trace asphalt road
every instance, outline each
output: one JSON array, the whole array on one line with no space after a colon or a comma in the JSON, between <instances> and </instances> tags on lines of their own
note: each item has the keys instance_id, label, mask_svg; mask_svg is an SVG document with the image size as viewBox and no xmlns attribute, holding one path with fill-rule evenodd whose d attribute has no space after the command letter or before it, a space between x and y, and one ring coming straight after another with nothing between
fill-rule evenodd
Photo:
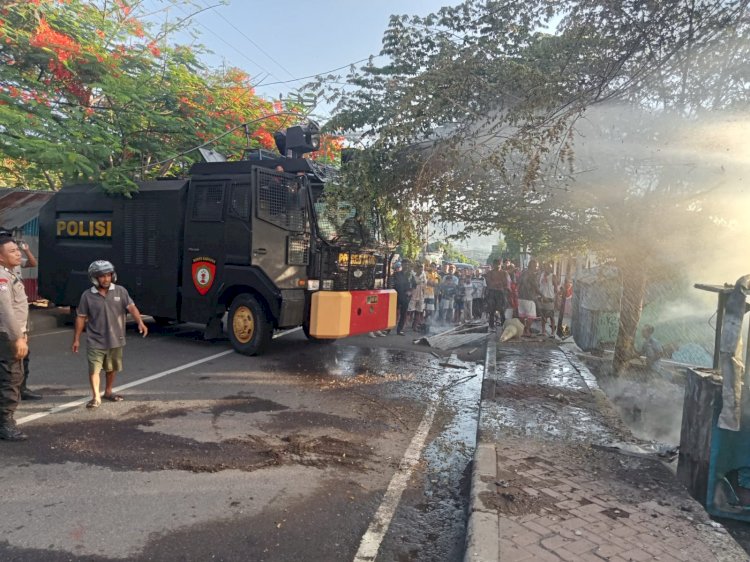
<instances>
[{"instance_id":1,"label":"asphalt road","mask_svg":"<svg viewBox=\"0 0 750 562\"><path fill-rule=\"evenodd\" d=\"M246 357L232 352L226 341L203 342L198 332L184 325L159 328L150 323L152 333L144 340L131 328L125 353L125 368L117 382L127 400L87 411L88 387L84 354L71 353L72 328L38 331L31 340L31 386L46 395L42 402L24 402L15 416L31 439L24 443L0 443L0 482L3 492L0 526L0 560L39 561L78 560L427 561L462 560L470 459L473 453L481 379L481 366L468 360L461 368L445 368L428 348L412 345L408 337L352 338L327 346L307 342L300 331L280 335L263 357Z\"/></svg>"}]
</instances>

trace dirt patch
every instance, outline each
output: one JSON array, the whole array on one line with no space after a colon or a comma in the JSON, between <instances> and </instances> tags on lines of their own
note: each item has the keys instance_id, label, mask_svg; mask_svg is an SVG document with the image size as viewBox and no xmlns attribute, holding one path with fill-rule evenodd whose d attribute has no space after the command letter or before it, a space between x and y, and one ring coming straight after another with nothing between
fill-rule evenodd
<instances>
[{"instance_id":1,"label":"dirt patch","mask_svg":"<svg viewBox=\"0 0 750 562\"><path fill-rule=\"evenodd\" d=\"M500 463L493 492L484 492L481 497L485 505L495 508L499 514L513 516L532 514L560 514L570 509L570 500L575 501L577 507L598 503L602 505L602 494L619 498L622 503L636 505L642 502L652 501L661 506L674 506L682 512L692 511L694 505L666 468L658 460L630 457L577 444L544 442L542 453L514 461L505 458L502 451L497 452ZM613 519L631 517L627 509L609 507L600 512ZM570 474L596 482L596 484L571 485ZM513 452L513 446L506 442L504 449Z\"/></svg>"},{"instance_id":2,"label":"dirt patch","mask_svg":"<svg viewBox=\"0 0 750 562\"><path fill-rule=\"evenodd\" d=\"M573 389L560 389L547 386L531 384L527 385L497 382L495 392L495 400L502 402L504 400L510 398L518 400L537 399L541 400L546 403L553 401L553 403L574 405L580 407L586 407L590 408L594 407L594 401L591 394Z\"/></svg>"},{"instance_id":3,"label":"dirt patch","mask_svg":"<svg viewBox=\"0 0 750 562\"><path fill-rule=\"evenodd\" d=\"M495 488L494 492L480 492L480 498L486 507L496 509L500 514L517 516L541 512L555 513L560 511L555 504L560 500L538 489L535 481L524 475L522 473L532 470L539 470L539 463L544 463L543 459L532 456L522 460L512 471L499 469L494 481ZM551 479L546 481L544 487L549 488L561 485L559 481ZM484 477L483 481L492 481Z\"/></svg>"},{"instance_id":4,"label":"dirt patch","mask_svg":"<svg viewBox=\"0 0 750 562\"><path fill-rule=\"evenodd\" d=\"M514 486L498 489L495 493L489 492L483 492L479 494L481 502L489 509L496 509L500 514L517 516L532 513L539 513L543 510L550 512L556 512L557 510L552 499L547 496L538 494L533 495L518 487Z\"/></svg>"},{"instance_id":5,"label":"dirt patch","mask_svg":"<svg viewBox=\"0 0 750 562\"><path fill-rule=\"evenodd\" d=\"M362 461L371 456L371 448L364 443L355 443L326 436L318 438L308 438L302 435L293 435L283 439L288 445L278 453L281 458L288 459L295 463L310 466L322 467L334 464L346 465L357 468L363 468Z\"/></svg>"},{"instance_id":6,"label":"dirt patch","mask_svg":"<svg viewBox=\"0 0 750 562\"><path fill-rule=\"evenodd\" d=\"M136 417L137 416L142 417L156 414L160 411L157 407L149 404L141 404L127 410L123 415L127 417L132 416ZM186 410L179 410L175 409L170 411L170 413L180 411L179 415L186 415ZM169 417L176 417L176 415L172 415Z\"/></svg>"},{"instance_id":7,"label":"dirt patch","mask_svg":"<svg viewBox=\"0 0 750 562\"><path fill-rule=\"evenodd\" d=\"M358 419L311 411L285 411L274 415L272 423L262 425L265 430L273 429L276 433L305 427L329 427L352 433L365 433L375 436L380 435L385 431L392 429L389 425L381 421L370 419Z\"/></svg>"},{"instance_id":8,"label":"dirt patch","mask_svg":"<svg viewBox=\"0 0 750 562\"><path fill-rule=\"evenodd\" d=\"M160 419L184 416L190 411L182 408L158 412L151 406L138 406L127 411L125 417L117 419L94 419L84 422L70 422L34 428L33 439L20 444L15 450L22 455L27 454L41 463L50 464L78 462L107 467L115 470L138 471L183 470L194 472L215 472L231 469L250 471L268 466L292 463L321 467L343 465L359 470L364 469L364 461L372 454L367 444L346 441L325 436L309 437L302 433L269 436L267 440L257 435L206 443L183 437L141 430L145 426L152 426ZM211 406L212 413L231 411L252 412L286 409L283 405L247 396L232 396Z\"/></svg>"},{"instance_id":9,"label":"dirt patch","mask_svg":"<svg viewBox=\"0 0 750 562\"><path fill-rule=\"evenodd\" d=\"M228 411L243 413L253 413L284 410L289 409L285 406L268 400L258 398L253 396L247 392L241 392L236 395L227 396L221 399L221 401L211 406L211 411L215 419L222 414Z\"/></svg>"},{"instance_id":10,"label":"dirt patch","mask_svg":"<svg viewBox=\"0 0 750 562\"><path fill-rule=\"evenodd\" d=\"M613 508L609 508L599 512L602 514L613 519L628 518L630 517L630 513L624 510Z\"/></svg>"},{"instance_id":11,"label":"dirt patch","mask_svg":"<svg viewBox=\"0 0 750 562\"><path fill-rule=\"evenodd\" d=\"M365 373L344 378L318 377L311 381L322 390L340 389L344 389L361 386L373 385L377 385L389 382L413 381L415 377L411 374L393 373Z\"/></svg>"}]
</instances>

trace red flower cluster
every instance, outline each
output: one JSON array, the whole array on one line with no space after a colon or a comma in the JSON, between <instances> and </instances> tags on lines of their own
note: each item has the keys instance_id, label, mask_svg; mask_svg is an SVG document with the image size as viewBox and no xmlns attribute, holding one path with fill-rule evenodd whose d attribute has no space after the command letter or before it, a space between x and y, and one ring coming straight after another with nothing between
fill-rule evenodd
<instances>
[{"instance_id":1,"label":"red flower cluster","mask_svg":"<svg viewBox=\"0 0 750 562\"><path fill-rule=\"evenodd\" d=\"M81 51L81 45L68 36L52 29L44 18L41 18L35 34L29 41L30 46L52 50L60 61L64 62L72 57L79 55Z\"/></svg>"},{"instance_id":2,"label":"red flower cluster","mask_svg":"<svg viewBox=\"0 0 750 562\"><path fill-rule=\"evenodd\" d=\"M251 138L257 140L262 147L268 149L273 150L276 145L273 137L266 129L260 128L251 134Z\"/></svg>"},{"instance_id":3,"label":"red flower cluster","mask_svg":"<svg viewBox=\"0 0 750 562\"><path fill-rule=\"evenodd\" d=\"M339 158L344 141L343 137L328 135L321 135L321 145L319 150L310 154L312 160L330 163L334 162Z\"/></svg>"},{"instance_id":4,"label":"red flower cluster","mask_svg":"<svg viewBox=\"0 0 750 562\"><path fill-rule=\"evenodd\" d=\"M82 85L76 78L74 74L64 66L61 62L51 58L48 63L48 68L63 88L69 92L83 105L88 105L90 101L91 90Z\"/></svg>"},{"instance_id":5,"label":"red flower cluster","mask_svg":"<svg viewBox=\"0 0 750 562\"><path fill-rule=\"evenodd\" d=\"M123 13L123 14L127 16L131 11L131 9L124 1L120 0L116 0L116 3L118 7Z\"/></svg>"},{"instance_id":6,"label":"red flower cluster","mask_svg":"<svg viewBox=\"0 0 750 562\"><path fill-rule=\"evenodd\" d=\"M149 50L155 57L159 57L161 54L161 52L155 40L150 42L147 46Z\"/></svg>"}]
</instances>

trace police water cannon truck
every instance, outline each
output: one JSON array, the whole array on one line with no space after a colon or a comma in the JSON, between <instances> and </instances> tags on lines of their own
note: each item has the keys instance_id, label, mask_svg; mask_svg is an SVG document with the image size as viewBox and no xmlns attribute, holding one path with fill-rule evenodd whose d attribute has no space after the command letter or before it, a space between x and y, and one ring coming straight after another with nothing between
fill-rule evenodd
<instances>
[{"instance_id":1,"label":"police water cannon truck","mask_svg":"<svg viewBox=\"0 0 750 562\"><path fill-rule=\"evenodd\" d=\"M250 149L240 161L209 161L193 164L188 178L143 181L131 198L107 194L95 184L64 186L40 211L39 293L57 305L75 307L83 291L90 286L86 269L93 260L106 259L115 265L119 283L126 287L141 311L161 322L172 321L203 324L208 337L219 337L224 320L233 349L248 356L261 353L269 343L274 330L302 326L309 339L323 342L396 326L396 294L386 288L388 253L377 214L360 213L343 201L330 202L325 196L327 169L302 156L319 148L319 131L313 123L290 128L275 137L280 153Z\"/></svg>"}]
</instances>

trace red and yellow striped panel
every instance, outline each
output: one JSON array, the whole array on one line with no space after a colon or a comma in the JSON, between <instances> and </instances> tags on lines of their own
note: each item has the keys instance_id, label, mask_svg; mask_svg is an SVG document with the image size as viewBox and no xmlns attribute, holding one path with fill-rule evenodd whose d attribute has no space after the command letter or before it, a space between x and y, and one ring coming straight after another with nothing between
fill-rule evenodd
<instances>
[{"instance_id":1,"label":"red and yellow striped panel","mask_svg":"<svg viewBox=\"0 0 750 562\"><path fill-rule=\"evenodd\" d=\"M310 325L310 335L317 338L328 339L341 338L373 331L393 328L396 324L396 304L397 298L395 290L370 290L366 291L351 291L343 292L317 291L312 295Z\"/></svg>"}]
</instances>

